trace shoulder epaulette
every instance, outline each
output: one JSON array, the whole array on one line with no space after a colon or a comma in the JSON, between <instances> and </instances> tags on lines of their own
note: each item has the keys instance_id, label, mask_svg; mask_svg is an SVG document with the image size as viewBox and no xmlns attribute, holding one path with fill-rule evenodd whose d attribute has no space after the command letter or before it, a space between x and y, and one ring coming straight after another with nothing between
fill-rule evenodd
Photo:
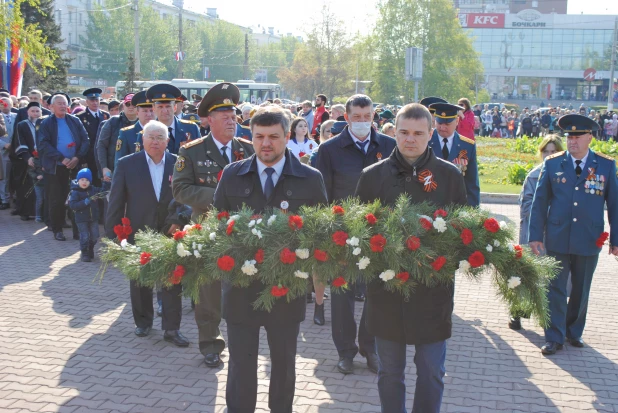
<instances>
[{"instance_id":1,"label":"shoulder epaulette","mask_svg":"<svg viewBox=\"0 0 618 413\"><path fill-rule=\"evenodd\" d=\"M470 144L475 145L475 141L474 140L461 135L459 135L460 139L465 142Z\"/></svg>"},{"instance_id":2,"label":"shoulder epaulette","mask_svg":"<svg viewBox=\"0 0 618 413\"><path fill-rule=\"evenodd\" d=\"M614 161L616 160L610 156L603 153L597 152L595 152L596 155L609 160Z\"/></svg>"},{"instance_id":3,"label":"shoulder epaulette","mask_svg":"<svg viewBox=\"0 0 618 413\"><path fill-rule=\"evenodd\" d=\"M183 148L187 149L197 145L203 143L205 139L205 137L203 137L201 138L189 141L183 145Z\"/></svg>"},{"instance_id":4,"label":"shoulder epaulette","mask_svg":"<svg viewBox=\"0 0 618 413\"><path fill-rule=\"evenodd\" d=\"M130 125L126 127L119 129L122 131L124 131L134 128L135 124L134 125Z\"/></svg>"},{"instance_id":5,"label":"shoulder epaulette","mask_svg":"<svg viewBox=\"0 0 618 413\"><path fill-rule=\"evenodd\" d=\"M196 123L195 122L183 119L179 119L181 118L177 119L182 123L187 124L191 124L196 125Z\"/></svg>"},{"instance_id":6,"label":"shoulder epaulette","mask_svg":"<svg viewBox=\"0 0 618 413\"><path fill-rule=\"evenodd\" d=\"M238 141L246 144L252 145L254 144L250 141L244 138L240 137L236 137L234 138L238 140Z\"/></svg>"},{"instance_id":7,"label":"shoulder epaulette","mask_svg":"<svg viewBox=\"0 0 618 413\"><path fill-rule=\"evenodd\" d=\"M250 126L243 125L241 124L237 124L242 128L250 130Z\"/></svg>"},{"instance_id":8,"label":"shoulder epaulette","mask_svg":"<svg viewBox=\"0 0 618 413\"><path fill-rule=\"evenodd\" d=\"M565 151L561 151L554 154L547 156L546 160L547 160L559 157L565 154Z\"/></svg>"}]
</instances>

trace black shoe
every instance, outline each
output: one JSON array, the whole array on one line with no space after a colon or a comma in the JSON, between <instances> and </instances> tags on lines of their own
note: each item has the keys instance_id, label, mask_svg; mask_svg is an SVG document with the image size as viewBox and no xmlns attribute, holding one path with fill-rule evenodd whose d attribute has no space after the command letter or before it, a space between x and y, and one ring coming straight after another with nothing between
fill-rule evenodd
<instances>
[{"instance_id":1,"label":"black shoe","mask_svg":"<svg viewBox=\"0 0 618 413\"><path fill-rule=\"evenodd\" d=\"M508 324L508 327L513 330L521 330L522 326L521 325L521 321L520 317L511 317Z\"/></svg>"},{"instance_id":2,"label":"black shoe","mask_svg":"<svg viewBox=\"0 0 618 413\"><path fill-rule=\"evenodd\" d=\"M323 326L325 323L324 308L324 304L320 305L316 303L315 305L314 316L314 322L316 325Z\"/></svg>"},{"instance_id":3,"label":"black shoe","mask_svg":"<svg viewBox=\"0 0 618 413\"><path fill-rule=\"evenodd\" d=\"M3 203L1 204L0 205L0 210L5 210L10 208L10 204L8 203Z\"/></svg>"},{"instance_id":4,"label":"black shoe","mask_svg":"<svg viewBox=\"0 0 618 413\"><path fill-rule=\"evenodd\" d=\"M561 350L563 347L563 345L558 343L549 341L550 342L546 342L546 343L541 349L542 354L547 355L551 355L556 354L557 350Z\"/></svg>"},{"instance_id":5,"label":"black shoe","mask_svg":"<svg viewBox=\"0 0 618 413\"><path fill-rule=\"evenodd\" d=\"M165 331L164 336L164 340L170 342L179 347L188 347L189 345L189 341L177 330L172 330L168 331Z\"/></svg>"},{"instance_id":6,"label":"black shoe","mask_svg":"<svg viewBox=\"0 0 618 413\"><path fill-rule=\"evenodd\" d=\"M367 366L369 370L375 374L379 373L378 372L379 364L378 358L376 353L370 353L365 355L367 362Z\"/></svg>"},{"instance_id":7,"label":"black shoe","mask_svg":"<svg viewBox=\"0 0 618 413\"><path fill-rule=\"evenodd\" d=\"M221 361L219 353L210 353L205 356L204 362L207 367L214 368L219 367L221 363Z\"/></svg>"},{"instance_id":8,"label":"black shoe","mask_svg":"<svg viewBox=\"0 0 618 413\"><path fill-rule=\"evenodd\" d=\"M22 216L19 218L23 221L27 221L30 220L30 217L28 216Z\"/></svg>"},{"instance_id":9,"label":"black shoe","mask_svg":"<svg viewBox=\"0 0 618 413\"><path fill-rule=\"evenodd\" d=\"M570 345L578 348L582 348L585 346L583 341L581 337L579 338L567 338L568 341Z\"/></svg>"},{"instance_id":10,"label":"black shoe","mask_svg":"<svg viewBox=\"0 0 618 413\"><path fill-rule=\"evenodd\" d=\"M92 261L88 253L86 252L82 252L81 255L80 260L83 262L90 262Z\"/></svg>"},{"instance_id":11,"label":"black shoe","mask_svg":"<svg viewBox=\"0 0 618 413\"><path fill-rule=\"evenodd\" d=\"M162 305L163 304L158 304L157 311L157 315L158 317L162 317L163 312Z\"/></svg>"},{"instance_id":12,"label":"black shoe","mask_svg":"<svg viewBox=\"0 0 618 413\"><path fill-rule=\"evenodd\" d=\"M150 333L151 329L151 327L143 327L145 328L140 327L136 327L134 333L139 337L145 337Z\"/></svg>"},{"instance_id":13,"label":"black shoe","mask_svg":"<svg viewBox=\"0 0 618 413\"><path fill-rule=\"evenodd\" d=\"M313 303L313 298L312 293L307 293L306 295L306 299L307 303Z\"/></svg>"},{"instance_id":14,"label":"black shoe","mask_svg":"<svg viewBox=\"0 0 618 413\"><path fill-rule=\"evenodd\" d=\"M323 299L327 299L329 298L329 294L326 292L324 292L323 295Z\"/></svg>"},{"instance_id":15,"label":"black shoe","mask_svg":"<svg viewBox=\"0 0 618 413\"><path fill-rule=\"evenodd\" d=\"M353 359L351 358L341 357L338 364L337 363L337 368L341 373L346 374L352 374L353 372Z\"/></svg>"},{"instance_id":16,"label":"black shoe","mask_svg":"<svg viewBox=\"0 0 618 413\"><path fill-rule=\"evenodd\" d=\"M88 251L88 254L91 259L94 259L95 258L94 247L90 247Z\"/></svg>"},{"instance_id":17,"label":"black shoe","mask_svg":"<svg viewBox=\"0 0 618 413\"><path fill-rule=\"evenodd\" d=\"M66 238L62 232L58 232L54 234L54 236L55 240L62 241L66 241Z\"/></svg>"},{"instance_id":18,"label":"black shoe","mask_svg":"<svg viewBox=\"0 0 618 413\"><path fill-rule=\"evenodd\" d=\"M365 300L365 295L361 293L359 293L355 295L355 300L359 302L364 302Z\"/></svg>"}]
</instances>

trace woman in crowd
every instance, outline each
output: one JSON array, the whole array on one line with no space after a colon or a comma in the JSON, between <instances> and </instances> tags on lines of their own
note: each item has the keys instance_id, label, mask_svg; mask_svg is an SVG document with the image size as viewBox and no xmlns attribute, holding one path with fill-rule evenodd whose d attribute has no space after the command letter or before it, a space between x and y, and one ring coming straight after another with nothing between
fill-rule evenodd
<instances>
[{"instance_id":1,"label":"woman in crowd","mask_svg":"<svg viewBox=\"0 0 618 413\"><path fill-rule=\"evenodd\" d=\"M299 159L306 154L311 154L312 152L318 145L309 135L309 127L307 122L303 117L299 117L294 119L291 125L291 135L287 146L291 153Z\"/></svg>"},{"instance_id":2,"label":"woman in crowd","mask_svg":"<svg viewBox=\"0 0 618 413\"><path fill-rule=\"evenodd\" d=\"M382 133L386 135L394 138L395 136L395 127L392 123L388 122L382 126Z\"/></svg>"},{"instance_id":3,"label":"woman in crowd","mask_svg":"<svg viewBox=\"0 0 618 413\"><path fill-rule=\"evenodd\" d=\"M457 131L459 135L475 140L474 127L474 114L471 108L471 104L468 98L460 98L458 101L458 105L464 108L463 112L459 112L458 114L460 118L459 123L457 127ZM391 136L394 137L394 134Z\"/></svg>"},{"instance_id":4,"label":"woman in crowd","mask_svg":"<svg viewBox=\"0 0 618 413\"><path fill-rule=\"evenodd\" d=\"M483 130L483 132L482 136L491 136L492 132L492 127L493 119L491 111L488 110L482 114Z\"/></svg>"},{"instance_id":5,"label":"woman in crowd","mask_svg":"<svg viewBox=\"0 0 618 413\"><path fill-rule=\"evenodd\" d=\"M519 200L520 208L520 232L519 241L520 245L526 245L529 241L529 221L532 204L536 188L542 167L542 163L530 171L525 179ZM546 157L563 150L563 145L561 139L556 135L548 135L542 141L538 149L538 153L541 160L545 160ZM509 324L509 328L516 330L521 330L521 317L527 318L527 314L522 314L511 310Z\"/></svg>"}]
</instances>

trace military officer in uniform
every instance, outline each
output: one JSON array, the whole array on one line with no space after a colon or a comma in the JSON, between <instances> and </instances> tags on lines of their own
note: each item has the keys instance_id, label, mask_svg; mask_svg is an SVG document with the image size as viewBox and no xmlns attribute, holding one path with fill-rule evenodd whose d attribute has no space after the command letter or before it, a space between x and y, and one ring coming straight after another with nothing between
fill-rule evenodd
<instances>
[{"instance_id":1,"label":"military officer in uniform","mask_svg":"<svg viewBox=\"0 0 618 413\"><path fill-rule=\"evenodd\" d=\"M146 97L146 91L140 91L133 96L131 100L131 105L137 107L137 115L138 121L133 125L121 129L116 143L115 166L119 159L135 152L139 152L142 148L142 131L148 122L155 118L151 100L150 102Z\"/></svg>"},{"instance_id":2,"label":"military officer in uniform","mask_svg":"<svg viewBox=\"0 0 618 413\"><path fill-rule=\"evenodd\" d=\"M185 143L199 138L200 134L198 126L194 123L187 120L179 119L175 113L177 105L182 105L179 101L182 95L180 90L175 86L168 84L158 84L149 88L146 92L146 99L153 103L153 108L157 120L165 124L168 128L168 135L170 139L167 148L170 153L178 154L180 147ZM137 142L141 142L140 136Z\"/></svg>"},{"instance_id":3,"label":"military officer in uniform","mask_svg":"<svg viewBox=\"0 0 618 413\"><path fill-rule=\"evenodd\" d=\"M176 201L191 206L193 211L192 219L196 220L212 207L214 193L224 167L232 162L239 161L253 155L254 151L251 142L235 137L236 125L235 107L240 97L239 89L231 83L219 83L209 90L199 107L199 117L207 117L211 128L208 136L188 142L180 150L173 177L173 194ZM220 354L226 345L220 333L219 326L221 319L221 282L215 282L202 287L199 300L195 308L195 316L199 334L199 349L205 357L205 364L210 367L217 367L220 363Z\"/></svg>"},{"instance_id":4,"label":"military officer in uniform","mask_svg":"<svg viewBox=\"0 0 618 413\"><path fill-rule=\"evenodd\" d=\"M551 281L548 294L550 318L550 325L545 331L546 344L541 349L543 354L550 355L563 348L565 338L573 347L584 347L582 336L585 325L590 287L604 241L604 207L607 206L611 234L609 238L609 254L618 255L618 183L614 158L588 149L593 137L592 133L600 129L595 121L578 114L570 114L559 118L558 125L567 135L567 151L559 152L546 158L543 165L532 205L529 230L529 244L533 252L538 255L544 252L558 260L562 268L558 276ZM572 289L567 305L567 282L571 272Z\"/></svg>"},{"instance_id":5,"label":"military officer in uniform","mask_svg":"<svg viewBox=\"0 0 618 413\"><path fill-rule=\"evenodd\" d=\"M449 103L434 103L429 105L430 112L433 108L436 127L433 133L430 145L437 156L454 164L463 174L467 193L468 205L478 207L480 203L480 189L475 141L467 137L460 135L456 130L459 120L458 111L463 110L461 106L454 105Z\"/></svg>"},{"instance_id":6,"label":"military officer in uniform","mask_svg":"<svg viewBox=\"0 0 618 413\"><path fill-rule=\"evenodd\" d=\"M86 98L87 109L76 115L82 123L86 130L90 141L90 148L86 160L88 167L91 171L93 176L93 180L92 185L97 186L101 185L99 170L96 160L95 152L97 135L100 123L109 119L111 115L107 112L100 110L100 97L102 90L98 88L92 88L84 91L83 94Z\"/></svg>"},{"instance_id":7,"label":"military officer in uniform","mask_svg":"<svg viewBox=\"0 0 618 413\"><path fill-rule=\"evenodd\" d=\"M435 128L435 116L434 118L435 109L430 108L430 105L436 103L449 103L444 99L439 97L435 97L431 96L432 97L426 97L422 99L421 99L419 103L429 109L430 112L432 116L432 128Z\"/></svg>"}]
</instances>

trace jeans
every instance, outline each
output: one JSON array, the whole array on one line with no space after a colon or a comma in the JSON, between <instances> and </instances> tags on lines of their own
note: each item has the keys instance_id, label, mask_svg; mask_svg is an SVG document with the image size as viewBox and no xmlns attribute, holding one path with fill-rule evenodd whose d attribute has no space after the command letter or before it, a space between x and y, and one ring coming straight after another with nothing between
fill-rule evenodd
<instances>
[{"instance_id":1,"label":"jeans","mask_svg":"<svg viewBox=\"0 0 618 413\"><path fill-rule=\"evenodd\" d=\"M96 243L99 236L99 232L98 221L94 221L77 223L79 233L80 243L80 248L82 252L86 252L90 249L93 248Z\"/></svg>"},{"instance_id":2,"label":"jeans","mask_svg":"<svg viewBox=\"0 0 618 413\"><path fill-rule=\"evenodd\" d=\"M445 372L446 340L427 344L415 345L416 351L414 359L417 370L417 379L412 413L439 413L444 389L443 379ZM406 344L386 340L376 337L376 347L379 360L378 387L382 413L406 413L405 403L406 399L405 373L406 361Z\"/></svg>"},{"instance_id":3,"label":"jeans","mask_svg":"<svg viewBox=\"0 0 618 413\"><path fill-rule=\"evenodd\" d=\"M44 202L44 186L42 185L37 185L34 187L35 195L36 195L35 214L36 219L44 219L44 212L43 208Z\"/></svg>"}]
</instances>

